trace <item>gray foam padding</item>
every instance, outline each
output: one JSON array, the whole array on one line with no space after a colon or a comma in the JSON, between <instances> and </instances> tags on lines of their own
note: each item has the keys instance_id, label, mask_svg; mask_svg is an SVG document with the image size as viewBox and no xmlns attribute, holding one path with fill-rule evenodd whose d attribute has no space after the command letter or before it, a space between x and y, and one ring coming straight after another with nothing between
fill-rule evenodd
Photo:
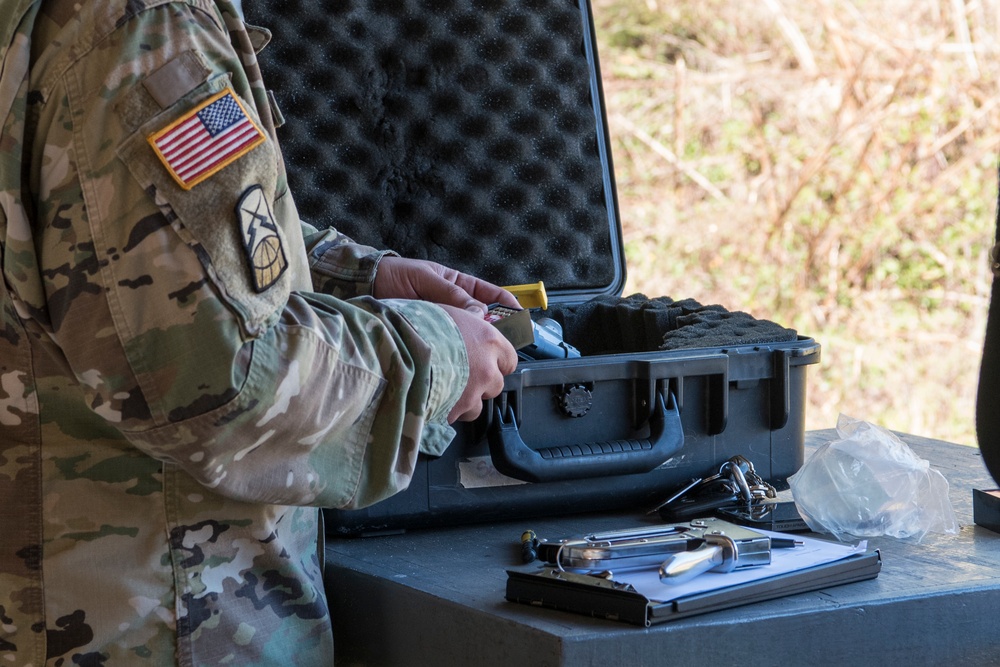
<instances>
[{"instance_id":1,"label":"gray foam padding","mask_svg":"<svg viewBox=\"0 0 1000 667\"><path fill-rule=\"evenodd\" d=\"M265 78L288 121L278 132L301 217L320 227L334 226L358 241L447 264L503 285L544 281L548 289L605 289L616 280L614 260L618 230L609 166L598 151L598 137L603 135L603 115L595 109L595 82L584 49L585 17L577 3L564 0L343 0L328 2L243 0L247 21L270 28L275 37L259 56Z\"/></svg>"},{"instance_id":2,"label":"gray foam padding","mask_svg":"<svg viewBox=\"0 0 1000 667\"><path fill-rule=\"evenodd\" d=\"M726 308L666 297L619 297L624 271L610 152L600 150L605 134L597 59L585 49L590 7L571 0L342 0L331 2L300 0L243 0L247 21L270 28L275 38L259 56L263 73L288 122L278 130L293 192L302 217L320 227L335 227L358 241L413 257L430 259L504 285L543 281L550 292L565 290L597 293L598 297L573 304L558 304L545 313L563 325L565 339L585 355L795 341L797 332Z\"/></svg>"}]
</instances>

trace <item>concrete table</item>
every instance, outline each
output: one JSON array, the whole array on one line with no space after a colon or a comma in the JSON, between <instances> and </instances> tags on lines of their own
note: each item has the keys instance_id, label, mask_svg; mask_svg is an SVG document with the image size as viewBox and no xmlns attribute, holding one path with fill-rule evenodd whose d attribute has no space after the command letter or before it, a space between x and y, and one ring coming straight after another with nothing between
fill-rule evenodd
<instances>
[{"instance_id":1,"label":"concrete table","mask_svg":"<svg viewBox=\"0 0 1000 667\"><path fill-rule=\"evenodd\" d=\"M920 665L1000 665L1000 535L973 524L972 490L996 488L975 448L903 434L917 455L930 461L949 480L951 497L961 528L957 536L929 534L919 545L886 537L869 540L869 547L881 550L883 566L878 578L659 624L648 628L505 601L507 569L534 568L520 563L519 536L529 527L542 536L556 537L633 525L620 515L588 515L418 531L392 536L330 540L326 549L327 586L335 632L336 664L346 666L364 665L506 667L684 665L846 665L870 663ZM835 434L831 430L807 433L807 454Z\"/></svg>"}]
</instances>

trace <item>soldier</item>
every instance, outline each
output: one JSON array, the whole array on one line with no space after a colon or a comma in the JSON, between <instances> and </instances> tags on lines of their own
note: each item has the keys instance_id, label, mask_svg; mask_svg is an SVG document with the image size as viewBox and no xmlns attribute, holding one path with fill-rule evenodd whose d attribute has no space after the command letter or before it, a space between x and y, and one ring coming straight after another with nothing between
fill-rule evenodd
<instances>
[{"instance_id":1,"label":"soldier","mask_svg":"<svg viewBox=\"0 0 1000 667\"><path fill-rule=\"evenodd\" d=\"M0 0L0 502L0 665L330 665L332 638L320 567L317 507L359 508L407 487L418 453L439 454L453 437L452 421L473 419L516 364L515 351L482 318L485 301L517 306L513 296L493 285L428 262L407 260L300 222L287 187L270 108L254 57L267 35L245 26L230 0Z\"/></svg>"}]
</instances>

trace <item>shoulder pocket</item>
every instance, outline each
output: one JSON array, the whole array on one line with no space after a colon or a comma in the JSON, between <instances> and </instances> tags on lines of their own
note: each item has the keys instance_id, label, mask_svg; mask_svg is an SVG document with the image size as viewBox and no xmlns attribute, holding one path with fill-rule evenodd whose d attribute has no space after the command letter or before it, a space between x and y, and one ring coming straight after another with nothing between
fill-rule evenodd
<instances>
[{"instance_id":1,"label":"shoulder pocket","mask_svg":"<svg viewBox=\"0 0 1000 667\"><path fill-rule=\"evenodd\" d=\"M118 149L118 155L140 185L196 251L210 280L239 316L247 335L253 337L276 320L290 292L286 237L273 215L273 197L278 177L277 152L251 107L231 89L229 77L220 74L179 98L166 111L145 103L140 86L133 100L126 100L125 115L149 115ZM249 200L255 207L248 213L245 209Z\"/></svg>"}]
</instances>

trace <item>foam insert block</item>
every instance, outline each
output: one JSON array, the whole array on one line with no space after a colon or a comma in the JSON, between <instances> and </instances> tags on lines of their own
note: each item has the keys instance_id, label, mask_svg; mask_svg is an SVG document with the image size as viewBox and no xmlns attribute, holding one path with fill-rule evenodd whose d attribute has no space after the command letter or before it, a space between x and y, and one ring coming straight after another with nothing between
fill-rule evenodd
<instances>
[{"instance_id":1,"label":"foam insert block","mask_svg":"<svg viewBox=\"0 0 1000 667\"><path fill-rule=\"evenodd\" d=\"M603 132L600 98L584 48L586 15L577 3L566 0L343 0L327 3L298 0L253 2L243 2L248 22L268 27L275 37L259 56L263 73L288 121L279 131L293 192L302 217L319 227L333 226L358 241L441 262L503 285L543 280L549 289L601 289L614 282L614 238L619 234L609 169L597 147Z\"/></svg>"},{"instance_id":2,"label":"foam insert block","mask_svg":"<svg viewBox=\"0 0 1000 667\"><path fill-rule=\"evenodd\" d=\"M544 281L549 294L568 291L580 294L579 303L560 304L545 313L562 324L565 340L586 355L795 341L797 332L720 306L705 306L692 299L621 297L607 289L624 275L619 224L610 151L601 151L605 135L599 67L589 39L589 3L566 0L244 0L247 21L270 28L274 39L259 55L265 82L271 87L287 121L278 131L293 193L303 218L321 228L332 226L360 242L441 263L503 285Z\"/></svg>"}]
</instances>

